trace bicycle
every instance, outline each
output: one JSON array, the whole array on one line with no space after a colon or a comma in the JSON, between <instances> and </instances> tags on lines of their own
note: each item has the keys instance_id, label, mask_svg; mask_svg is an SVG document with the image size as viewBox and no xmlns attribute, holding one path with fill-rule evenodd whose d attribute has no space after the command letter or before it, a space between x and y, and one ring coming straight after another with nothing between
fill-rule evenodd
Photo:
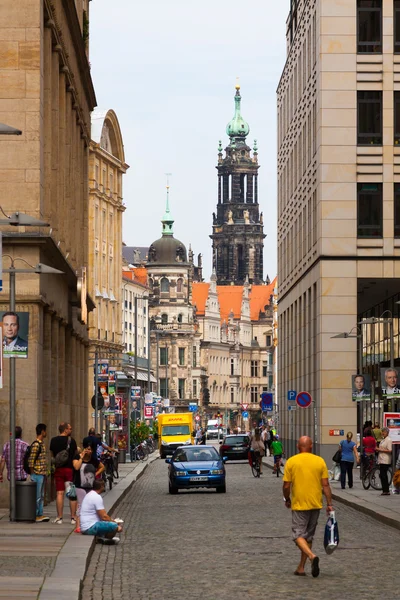
<instances>
[{"instance_id":1,"label":"bicycle","mask_svg":"<svg viewBox=\"0 0 400 600\"><path fill-rule=\"evenodd\" d=\"M251 465L252 473L255 478L259 478L260 476L260 463L261 457L259 453L252 453L252 461Z\"/></svg>"},{"instance_id":2,"label":"bicycle","mask_svg":"<svg viewBox=\"0 0 400 600\"><path fill-rule=\"evenodd\" d=\"M105 469L102 474L102 477L106 485L108 481L109 488L111 491L114 481L114 477L118 478L119 476L118 471L115 467L115 459L119 459L112 453L104 452L101 461L105 465Z\"/></svg>"},{"instance_id":3,"label":"bicycle","mask_svg":"<svg viewBox=\"0 0 400 600\"><path fill-rule=\"evenodd\" d=\"M142 443L140 443L132 449L131 454L131 459L132 461L141 460L142 462L148 459L148 452L146 452L145 448Z\"/></svg>"},{"instance_id":4,"label":"bicycle","mask_svg":"<svg viewBox=\"0 0 400 600\"><path fill-rule=\"evenodd\" d=\"M371 475L372 471L376 466L376 460L374 455L370 455L368 456L364 456L362 462L360 466L362 472L361 474L362 484L364 489L367 490L371 487Z\"/></svg>"},{"instance_id":5,"label":"bicycle","mask_svg":"<svg viewBox=\"0 0 400 600\"><path fill-rule=\"evenodd\" d=\"M282 462L282 456L278 456L274 457L274 467L272 473L274 475L276 474L277 477L284 474L282 470L281 469L281 465L284 466Z\"/></svg>"},{"instance_id":6,"label":"bicycle","mask_svg":"<svg viewBox=\"0 0 400 600\"><path fill-rule=\"evenodd\" d=\"M382 485L380 477L380 470L379 465L375 465L377 466L374 466L369 475L371 487L375 490L380 491L382 490ZM388 482L389 486L391 485L392 481L392 469L390 466L387 472Z\"/></svg>"}]
</instances>

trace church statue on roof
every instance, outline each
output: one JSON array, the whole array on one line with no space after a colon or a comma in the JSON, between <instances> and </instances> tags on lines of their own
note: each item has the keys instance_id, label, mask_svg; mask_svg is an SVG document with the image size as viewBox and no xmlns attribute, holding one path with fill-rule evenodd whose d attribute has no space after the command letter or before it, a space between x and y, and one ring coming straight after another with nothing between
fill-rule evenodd
<instances>
[{"instance_id":1,"label":"church statue on roof","mask_svg":"<svg viewBox=\"0 0 400 600\"><path fill-rule=\"evenodd\" d=\"M213 247L213 267L216 272L218 285L243 285L247 277L250 284L264 284L263 271L263 255L264 237L262 215L260 216L258 200L258 151L256 139L254 142L253 153L245 141L251 129L241 114L241 101L240 86L237 82L236 87L234 116L227 126L226 132L230 140L224 155L221 140L218 149L218 199L217 210L213 223L213 232L211 236Z\"/></svg>"}]
</instances>

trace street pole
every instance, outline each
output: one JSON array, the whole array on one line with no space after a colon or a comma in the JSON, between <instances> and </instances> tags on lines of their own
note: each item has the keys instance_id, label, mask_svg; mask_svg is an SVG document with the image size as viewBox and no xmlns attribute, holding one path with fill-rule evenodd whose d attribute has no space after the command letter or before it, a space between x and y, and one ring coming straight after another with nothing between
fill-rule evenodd
<instances>
[{"instance_id":1,"label":"street pole","mask_svg":"<svg viewBox=\"0 0 400 600\"><path fill-rule=\"evenodd\" d=\"M137 313L138 307L138 298L139 297L135 296L134 301L135 312L134 317L134 325L135 329L134 346L135 355L134 366L134 370L135 386L137 386L137 377L138 365L137 361L138 349L138 338L137 331L138 317Z\"/></svg>"},{"instance_id":2,"label":"street pole","mask_svg":"<svg viewBox=\"0 0 400 600\"><path fill-rule=\"evenodd\" d=\"M95 429L96 435L98 432L98 349L96 349L95 352L95 375L94 379L95 395Z\"/></svg>"},{"instance_id":3,"label":"street pole","mask_svg":"<svg viewBox=\"0 0 400 600\"><path fill-rule=\"evenodd\" d=\"M160 394L159 375L159 335L157 330L155 330L156 340L156 375L157 383L156 381L157 391L157 396L161 395Z\"/></svg>"},{"instance_id":4,"label":"street pole","mask_svg":"<svg viewBox=\"0 0 400 600\"><path fill-rule=\"evenodd\" d=\"M10 521L12 522L16 521L16 490L15 467L16 460L15 445L16 410L16 368L15 357L11 356L9 359L10 363L10 391L9 389L10 397L9 401L10 403L10 484ZM16 308L15 293L15 272L11 265L9 276L10 274L10 311L14 313Z\"/></svg>"},{"instance_id":5,"label":"street pole","mask_svg":"<svg viewBox=\"0 0 400 600\"><path fill-rule=\"evenodd\" d=\"M147 297L147 352L148 366L147 371L148 379L148 383L147 390L149 394L151 391L151 385L150 378L151 380L150 365L151 354L150 337L150 324L149 303L149 297Z\"/></svg>"},{"instance_id":6,"label":"street pole","mask_svg":"<svg viewBox=\"0 0 400 600\"><path fill-rule=\"evenodd\" d=\"M389 321L390 327L390 368L394 369L394 327L393 316L392 316ZM392 474L394 475L396 468L396 445L393 445L392 454ZM393 404L396 405L396 403L394 400Z\"/></svg>"}]
</instances>

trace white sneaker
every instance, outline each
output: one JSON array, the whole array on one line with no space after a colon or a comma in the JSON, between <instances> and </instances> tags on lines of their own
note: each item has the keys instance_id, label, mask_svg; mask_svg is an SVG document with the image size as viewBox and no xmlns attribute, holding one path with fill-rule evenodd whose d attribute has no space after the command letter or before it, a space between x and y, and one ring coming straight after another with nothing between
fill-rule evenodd
<instances>
[{"instance_id":1,"label":"white sneaker","mask_svg":"<svg viewBox=\"0 0 400 600\"><path fill-rule=\"evenodd\" d=\"M58 517L57 518L53 520L54 525L55 524L59 524L60 526L63 522L63 519Z\"/></svg>"},{"instance_id":2,"label":"white sneaker","mask_svg":"<svg viewBox=\"0 0 400 600\"><path fill-rule=\"evenodd\" d=\"M76 519L75 518L71 518L71 525L76 525Z\"/></svg>"},{"instance_id":3,"label":"white sneaker","mask_svg":"<svg viewBox=\"0 0 400 600\"><path fill-rule=\"evenodd\" d=\"M116 537L115 537L111 539L103 537L97 537L96 539L97 543L103 544L106 545L116 545L120 542L120 538Z\"/></svg>"},{"instance_id":4,"label":"white sneaker","mask_svg":"<svg viewBox=\"0 0 400 600\"><path fill-rule=\"evenodd\" d=\"M114 521L116 523L121 524L125 523L123 522L125 521L120 518L115 518Z\"/></svg>"}]
</instances>

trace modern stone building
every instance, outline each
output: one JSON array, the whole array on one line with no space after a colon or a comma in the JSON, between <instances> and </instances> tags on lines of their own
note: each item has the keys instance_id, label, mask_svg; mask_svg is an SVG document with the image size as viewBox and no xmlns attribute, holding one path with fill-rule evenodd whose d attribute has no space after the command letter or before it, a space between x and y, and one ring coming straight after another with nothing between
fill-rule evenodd
<instances>
[{"instance_id":1,"label":"modern stone building","mask_svg":"<svg viewBox=\"0 0 400 600\"><path fill-rule=\"evenodd\" d=\"M213 213L213 232L210 237L213 241L213 266L216 271L218 285L243 285L247 277L250 284L263 284L263 241L265 237L263 230L263 215L259 213L258 192L258 153L256 140L254 141L253 156L250 148L246 143L246 137L251 129L241 115L241 103L240 86L236 85L235 114L225 129L231 141L225 150L225 158L223 154L222 142L220 141L218 152L218 196L217 213Z\"/></svg>"},{"instance_id":2,"label":"modern stone building","mask_svg":"<svg viewBox=\"0 0 400 600\"><path fill-rule=\"evenodd\" d=\"M398 307L400 275L400 152L398 148L400 120L400 42L397 21L400 7L399 2L352 0L292 0L287 25L287 59L278 88L278 247L279 315L279 400L284 418L284 440L308 433L316 440L316 449L329 460L338 441L334 430L357 431L357 408L351 393L351 377L359 369L370 374L376 398L359 418L381 418L382 408L396 408L396 402L381 402L379 368L399 363ZM288 390L307 391L313 395L315 409L298 409L291 425L285 405ZM363 318L383 317L384 321L359 325ZM393 356L390 351L390 337L394 340Z\"/></svg>"},{"instance_id":3,"label":"modern stone building","mask_svg":"<svg viewBox=\"0 0 400 600\"><path fill-rule=\"evenodd\" d=\"M89 158L89 265L87 281L89 294L95 300L96 308L89 316L89 350L92 357L97 350L98 358L110 359L110 364L118 364L117 353L123 350L123 334L121 330L122 314L121 282L122 262L122 216L125 209L123 202L123 176L128 169L125 159L122 135L116 114L111 110L105 111L97 109L92 113L91 120L92 125ZM88 388L88 399L94 394L94 376L93 367L89 365Z\"/></svg>"}]
</instances>

